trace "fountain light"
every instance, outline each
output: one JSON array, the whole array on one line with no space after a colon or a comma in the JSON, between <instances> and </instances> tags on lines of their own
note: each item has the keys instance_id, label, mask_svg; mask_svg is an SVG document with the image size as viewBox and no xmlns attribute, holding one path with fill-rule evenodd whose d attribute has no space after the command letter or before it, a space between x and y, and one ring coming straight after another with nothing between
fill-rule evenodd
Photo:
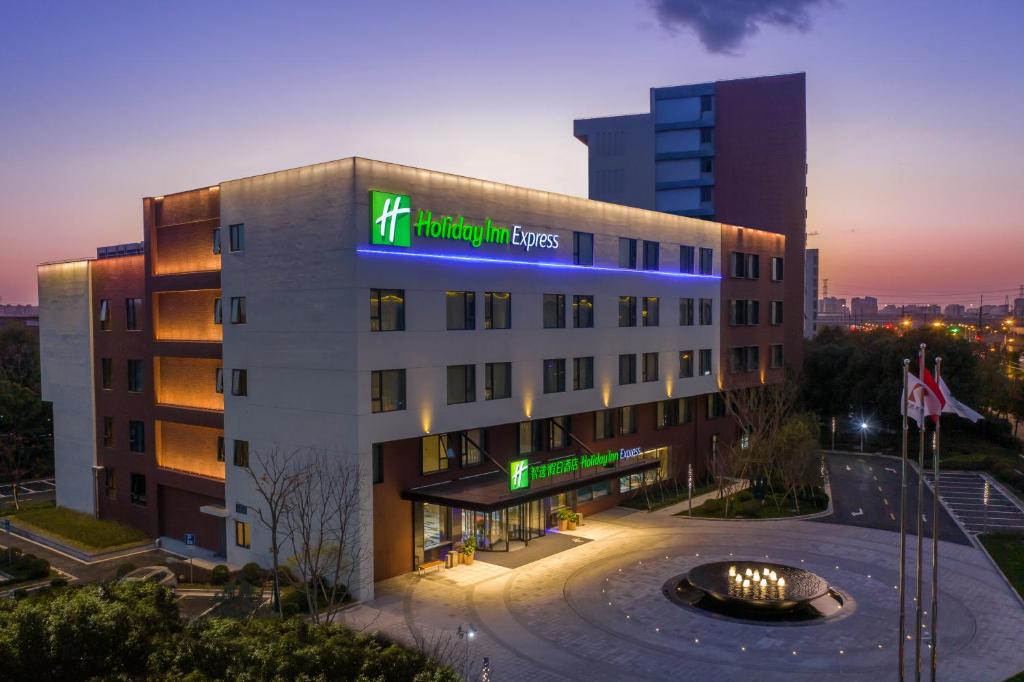
<instances>
[{"instance_id":1,"label":"fountain light","mask_svg":"<svg viewBox=\"0 0 1024 682\"><path fill-rule=\"evenodd\" d=\"M753 574L752 579L755 583L760 581L760 576L759 572L755 570Z\"/></svg>"},{"instance_id":2,"label":"fountain light","mask_svg":"<svg viewBox=\"0 0 1024 682\"><path fill-rule=\"evenodd\" d=\"M744 581L743 579L742 587L745 588L749 588L750 586L750 580L746 579Z\"/></svg>"},{"instance_id":3,"label":"fountain light","mask_svg":"<svg viewBox=\"0 0 1024 682\"><path fill-rule=\"evenodd\" d=\"M735 582L738 584L742 584L743 580L743 578L740 574L736 574L735 577Z\"/></svg>"},{"instance_id":4,"label":"fountain light","mask_svg":"<svg viewBox=\"0 0 1024 682\"><path fill-rule=\"evenodd\" d=\"M781 588L786 586L784 585L786 585L785 579L780 577L777 582L777 586Z\"/></svg>"},{"instance_id":5,"label":"fountain light","mask_svg":"<svg viewBox=\"0 0 1024 682\"><path fill-rule=\"evenodd\" d=\"M737 575L736 574L736 570L735 566L730 566L728 572L730 577Z\"/></svg>"},{"instance_id":6,"label":"fountain light","mask_svg":"<svg viewBox=\"0 0 1024 682\"><path fill-rule=\"evenodd\" d=\"M767 586L767 581L766 579L762 579L760 582L760 587L762 588L766 588Z\"/></svg>"},{"instance_id":7,"label":"fountain light","mask_svg":"<svg viewBox=\"0 0 1024 682\"><path fill-rule=\"evenodd\" d=\"M752 576L752 570L749 568L748 567L745 571L745 576L749 577Z\"/></svg>"}]
</instances>

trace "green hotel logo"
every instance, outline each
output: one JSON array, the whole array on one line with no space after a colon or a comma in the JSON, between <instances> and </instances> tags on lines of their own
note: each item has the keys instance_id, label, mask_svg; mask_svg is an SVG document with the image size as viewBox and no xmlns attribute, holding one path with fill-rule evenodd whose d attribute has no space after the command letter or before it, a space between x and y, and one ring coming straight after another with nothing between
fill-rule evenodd
<instances>
[{"instance_id":1,"label":"green hotel logo","mask_svg":"<svg viewBox=\"0 0 1024 682\"><path fill-rule=\"evenodd\" d=\"M370 197L371 210L370 217L371 243L375 245L398 246L407 247L411 246L411 199L406 195L396 194L373 190Z\"/></svg>"},{"instance_id":2,"label":"green hotel logo","mask_svg":"<svg viewBox=\"0 0 1024 682\"><path fill-rule=\"evenodd\" d=\"M512 491L529 488L529 459L522 459L510 462L510 490Z\"/></svg>"}]
</instances>

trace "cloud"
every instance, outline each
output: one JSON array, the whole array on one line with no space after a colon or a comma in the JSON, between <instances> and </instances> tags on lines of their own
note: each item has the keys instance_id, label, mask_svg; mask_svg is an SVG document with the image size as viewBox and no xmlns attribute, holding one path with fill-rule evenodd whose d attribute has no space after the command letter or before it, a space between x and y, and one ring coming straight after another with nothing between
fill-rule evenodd
<instances>
[{"instance_id":1,"label":"cloud","mask_svg":"<svg viewBox=\"0 0 1024 682\"><path fill-rule=\"evenodd\" d=\"M706 49L711 53L734 54L746 39L756 34L762 25L771 25L789 28L804 32L811 28L811 10L826 4L829 0L649 0L662 27L672 33L688 29L694 31Z\"/></svg>"}]
</instances>

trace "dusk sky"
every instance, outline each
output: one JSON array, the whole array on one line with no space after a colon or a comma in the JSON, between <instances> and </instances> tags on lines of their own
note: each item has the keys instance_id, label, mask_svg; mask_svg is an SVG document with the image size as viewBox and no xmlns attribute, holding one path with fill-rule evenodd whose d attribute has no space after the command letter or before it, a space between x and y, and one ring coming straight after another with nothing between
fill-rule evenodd
<instances>
[{"instance_id":1,"label":"dusk sky","mask_svg":"<svg viewBox=\"0 0 1024 682\"><path fill-rule=\"evenodd\" d=\"M586 148L571 135L573 118L647 111L649 87L805 70L808 89L809 245L822 248L822 272L835 296L875 294L885 302L975 302L980 291L994 304L1024 282L1024 45L1024 2L732 0L732 13L711 23L693 20L695 0L672 2L221 3L181 2L7 3L0 18L0 154L0 295L5 303L36 302L35 264L95 254L95 246L141 239L141 198L295 166L357 155L586 197Z\"/></svg>"}]
</instances>

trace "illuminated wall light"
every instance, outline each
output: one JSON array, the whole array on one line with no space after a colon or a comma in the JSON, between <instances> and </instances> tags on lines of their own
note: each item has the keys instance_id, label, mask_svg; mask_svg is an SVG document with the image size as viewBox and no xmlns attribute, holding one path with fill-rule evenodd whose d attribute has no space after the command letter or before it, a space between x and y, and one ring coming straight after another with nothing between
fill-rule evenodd
<instances>
[{"instance_id":1,"label":"illuminated wall light","mask_svg":"<svg viewBox=\"0 0 1024 682\"><path fill-rule=\"evenodd\" d=\"M609 383L602 384L602 399L604 407L608 408L610 404L611 387Z\"/></svg>"},{"instance_id":2,"label":"illuminated wall light","mask_svg":"<svg viewBox=\"0 0 1024 682\"><path fill-rule=\"evenodd\" d=\"M523 406L524 414L528 420L532 418L532 411L533 397L532 393L528 393L524 394L523 401Z\"/></svg>"},{"instance_id":3,"label":"illuminated wall light","mask_svg":"<svg viewBox=\"0 0 1024 682\"><path fill-rule=\"evenodd\" d=\"M666 397L671 399L672 395L673 384L671 376L666 379Z\"/></svg>"}]
</instances>

